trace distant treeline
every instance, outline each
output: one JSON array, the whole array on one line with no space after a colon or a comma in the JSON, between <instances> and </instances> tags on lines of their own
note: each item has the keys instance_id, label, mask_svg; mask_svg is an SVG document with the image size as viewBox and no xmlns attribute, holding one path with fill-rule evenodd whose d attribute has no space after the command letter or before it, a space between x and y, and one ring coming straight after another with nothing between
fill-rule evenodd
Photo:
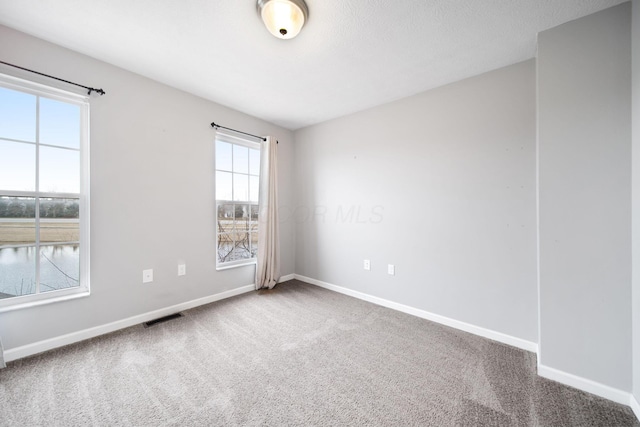
<instances>
[{"instance_id":1,"label":"distant treeline","mask_svg":"<svg viewBox=\"0 0 640 427\"><path fill-rule=\"evenodd\" d=\"M219 204L217 208L218 212L218 219L247 219L249 216L249 211L250 213L251 219L256 220L258 219L258 212L259 210L258 205L250 205L238 204L226 203L224 204Z\"/></svg>"},{"instance_id":2,"label":"distant treeline","mask_svg":"<svg viewBox=\"0 0 640 427\"><path fill-rule=\"evenodd\" d=\"M77 199L58 199L40 198L40 218L79 218L79 204ZM6 197L0 197L0 218L35 218L36 203L34 198Z\"/></svg>"}]
</instances>

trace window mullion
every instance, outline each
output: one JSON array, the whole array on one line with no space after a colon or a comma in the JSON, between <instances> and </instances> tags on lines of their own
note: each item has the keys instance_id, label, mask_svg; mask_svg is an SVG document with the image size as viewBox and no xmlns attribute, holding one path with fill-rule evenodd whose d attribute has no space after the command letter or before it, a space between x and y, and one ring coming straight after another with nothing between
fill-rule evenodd
<instances>
[{"instance_id":1,"label":"window mullion","mask_svg":"<svg viewBox=\"0 0 640 427\"><path fill-rule=\"evenodd\" d=\"M9 138L4 137L0 137L0 141L14 142L24 144L31 145L35 145L35 142Z\"/></svg>"},{"instance_id":2,"label":"window mullion","mask_svg":"<svg viewBox=\"0 0 640 427\"><path fill-rule=\"evenodd\" d=\"M234 201L235 199L235 181L234 160L234 147L232 143L231 145L232 149L231 150L231 200ZM234 212L234 221L235 219L235 210Z\"/></svg>"},{"instance_id":3,"label":"window mullion","mask_svg":"<svg viewBox=\"0 0 640 427\"><path fill-rule=\"evenodd\" d=\"M232 258L235 253L236 245L236 239L237 235L236 230L237 232L236 225L236 206L235 201L232 205L232 227L230 235L231 235L232 247Z\"/></svg>"},{"instance_id":4,"label":"window mullion","mask_svg":"<svg viewBox=\"0 0 640 427\"><path fill-rule=\"evenodd\" d=\"M35 205L35 255L34 253L36 267L35 282L35 294L40 294L40 253L40 197L39 193L40 189L40 178L39 180L40 169L40 96L36 96L36 119L35 123L36 127L35 137L36 141L36 153L35 188L36 192Z\"/></svg>"},{"instance_id":5,"label":"window mullion","mask_svg":"<svg viewBox=\"0 0 640 427\"><path fill-rule=\"evenodd\" d=\"M232 205L232 226L230 236L231 234L231 242L232 242L230 255L233 262L235 256L236 250L236 217L235 194L235 160L234 156L235 150L233 142L231 146L231 198L233 202Z\"/></svg>"}]
</instances>

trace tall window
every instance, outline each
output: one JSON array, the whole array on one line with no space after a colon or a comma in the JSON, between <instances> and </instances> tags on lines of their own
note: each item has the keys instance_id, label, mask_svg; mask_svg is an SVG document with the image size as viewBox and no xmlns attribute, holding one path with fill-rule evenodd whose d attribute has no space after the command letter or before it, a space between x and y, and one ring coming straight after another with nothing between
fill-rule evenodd
<instances>
[{"instance_id":1,"label":"tall window","mask_svg":"<svg viewBox=\"0 0 640 427\"><path fill-rule=\"evenodd\" d=\"M87 98L0 74L0 310L88 291L88 102Z\"/></svg>"},{"instance_id":2,"label":"tall window","mask_svg":"<svg viewBox=\"0 0 640 427\"><path fill-rule=\"evenodd\" d=\"M258 214L259 210L258 199L260 163L260 144L253 142L219 133L216 137L216 199L217 221L217 265L221 267L255 262L254 258L257 254L258 232Z\"/></svg>"}]
</instances>

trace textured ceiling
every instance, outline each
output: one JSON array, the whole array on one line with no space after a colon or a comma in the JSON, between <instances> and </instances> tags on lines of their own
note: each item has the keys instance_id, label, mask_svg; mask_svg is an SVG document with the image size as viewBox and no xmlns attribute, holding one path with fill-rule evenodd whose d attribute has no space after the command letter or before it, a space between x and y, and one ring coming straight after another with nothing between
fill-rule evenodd
<instances>
[{"instance_id":1,"label":"textured ceiling","mask_svg":"<svg viewBox=\"0 0 640 427\"><path fill-rule=\"evenodd\" d=\"M534 57L538 32L620 3L625 0L308 0L310 19L297 38L284 41L270 35L260 20L253 0L0 0L0 23L143 75L164 83L290 129L295 129L365 109L494 69Z\"/></svg>"}]
</instances>

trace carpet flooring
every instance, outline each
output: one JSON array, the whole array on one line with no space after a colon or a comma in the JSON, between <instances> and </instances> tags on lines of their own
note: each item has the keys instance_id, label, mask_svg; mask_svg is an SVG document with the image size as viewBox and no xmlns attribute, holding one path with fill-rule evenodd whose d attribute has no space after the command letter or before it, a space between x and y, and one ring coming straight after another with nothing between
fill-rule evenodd
<instances>
[{"instance_id":1,"label":"carpet flooring","mask_svg":"<svg viewBox=\"0 0 640 427\"><path fill-rule=\"evenodd\" d=\"M140 325L14 362L0 372L0 426L156 426L169 425L210 426L576 426L640 426L629 408L536 376L535 354L297 281L289 281L270 291L253 292L183 312L185 316L147 328Z\"/></svg>"}]
</instances>

